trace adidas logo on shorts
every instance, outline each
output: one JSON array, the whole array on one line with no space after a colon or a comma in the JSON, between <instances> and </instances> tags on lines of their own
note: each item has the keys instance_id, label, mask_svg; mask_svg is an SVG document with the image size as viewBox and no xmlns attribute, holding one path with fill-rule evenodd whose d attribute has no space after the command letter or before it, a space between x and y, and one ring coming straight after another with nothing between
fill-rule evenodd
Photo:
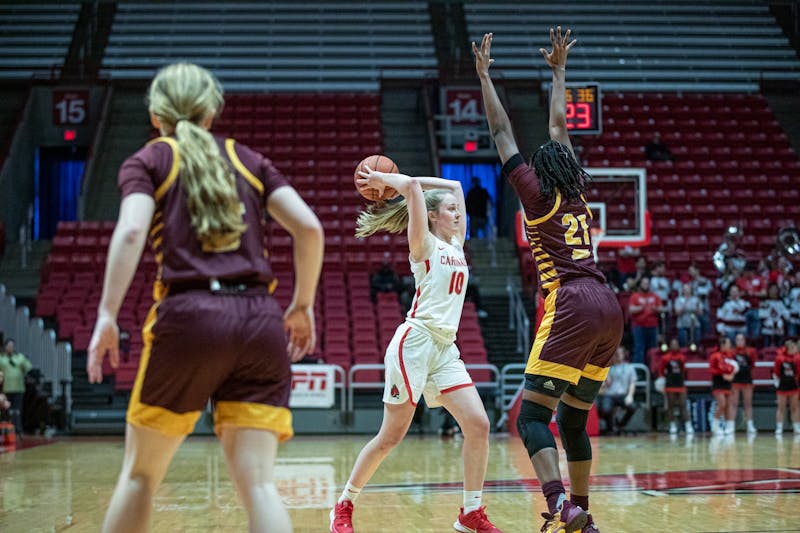
<instances>
[{"instance_id":1,"label":"adidas logo on shorts","mask_svg":"<svg viewBox=\"0 0 800 533\"><path fill-rule=\"evenodd\" d=\"M550 390L555 390L555 386L552 380L549 380L545 382L544 381L543 386L544 388Z\"/></svg>"}]
</instances>

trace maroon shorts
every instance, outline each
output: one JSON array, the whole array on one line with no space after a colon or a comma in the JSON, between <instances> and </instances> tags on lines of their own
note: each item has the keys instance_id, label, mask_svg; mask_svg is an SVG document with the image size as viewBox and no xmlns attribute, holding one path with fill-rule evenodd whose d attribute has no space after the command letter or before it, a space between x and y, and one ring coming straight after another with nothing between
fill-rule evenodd
<instances>
[{"instance_id":1,"label":"maroon shorts","mask_svg":"<svg viewBox=\"0 0 800 533\"><path fill-rule=\"evenodd\" d=\"M288 405L291 388L291 368L286 349L287 343L280 307L264 287L256 287L237 295L222 295L200 290L171 295L154 305L149 314L143 330L144 347L127 414L127 421L131 424L153 428L167 435L177 436L189 434L209 400L213 400L215 428L218 434L226 425L271 430L283 441L293 435L291 416Z\"/></svg>"},{"instance_id":2,"label":"maroon shorts","mask_svg":"<svg viewBox=\"0 0 800 533\"><path fill-rule=\"evenodd\" d=\"M594 280L569 281L551 292L545 300L545 311L527 362L525 373L530 375L554 377L574 384L582 377L601 382L605 380L610 365L623 333L623 314L616 295L606 286Z\"/></svg>"}]
</instances>

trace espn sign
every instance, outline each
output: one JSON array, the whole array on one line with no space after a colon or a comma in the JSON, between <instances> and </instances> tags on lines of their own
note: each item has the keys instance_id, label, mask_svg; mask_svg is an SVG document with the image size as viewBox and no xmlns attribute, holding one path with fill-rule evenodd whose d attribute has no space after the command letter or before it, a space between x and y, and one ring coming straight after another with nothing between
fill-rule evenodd
<instances>
[{"instance_id":1,"label":"espn sign","mask_svg":"<svg viewBox=\"0 0 800 533\"><path fill-rule=\"evenodd\" d=\"M334 404L335 375L333 365L292 365L292 387L289 406L293 408L331 408Z\"/></svg>"}]
</instances>

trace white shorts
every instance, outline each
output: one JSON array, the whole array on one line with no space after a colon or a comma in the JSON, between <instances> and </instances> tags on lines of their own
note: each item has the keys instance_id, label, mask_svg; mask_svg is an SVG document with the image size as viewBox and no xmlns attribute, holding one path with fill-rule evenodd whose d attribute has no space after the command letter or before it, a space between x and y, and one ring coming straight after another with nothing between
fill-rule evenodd
<instances>
[{"instance_id":1,"label":"white shorts","mask_svg":"<svg viewBox=\"0 0 800 533\"><path fill-rule=\"evenodd\" d=\"M424 394L426 403L429 407L441 406L440 395L461 388L474 385L460 357L460 352L453 342L446 344L438 342L425 332L404 323L400 325L387 348L384 361L385 365L385 387L383 399L385 403L402 404L410 400L413 405L417 405L420 396Z\"/></svg>"}]
</instances>

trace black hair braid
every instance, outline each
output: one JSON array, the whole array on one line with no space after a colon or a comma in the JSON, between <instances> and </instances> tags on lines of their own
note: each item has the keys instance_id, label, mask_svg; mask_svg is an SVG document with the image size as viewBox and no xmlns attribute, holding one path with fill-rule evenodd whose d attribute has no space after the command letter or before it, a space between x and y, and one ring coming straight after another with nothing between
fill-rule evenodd
<instances>
[{"instance_id":1,"label":"black hair braid","mask_svg":"<svg viewBox=\"0 0 800 533\"><path fill-rule=\"evenodd\" d=\"M548 198L554 198L558 190L565 201L578 200L592 178L579 164L566 146L556 141L550 140L538 148L532 159L532 165L538 177L542 194Z\"/></svg>"}]
</instances>

